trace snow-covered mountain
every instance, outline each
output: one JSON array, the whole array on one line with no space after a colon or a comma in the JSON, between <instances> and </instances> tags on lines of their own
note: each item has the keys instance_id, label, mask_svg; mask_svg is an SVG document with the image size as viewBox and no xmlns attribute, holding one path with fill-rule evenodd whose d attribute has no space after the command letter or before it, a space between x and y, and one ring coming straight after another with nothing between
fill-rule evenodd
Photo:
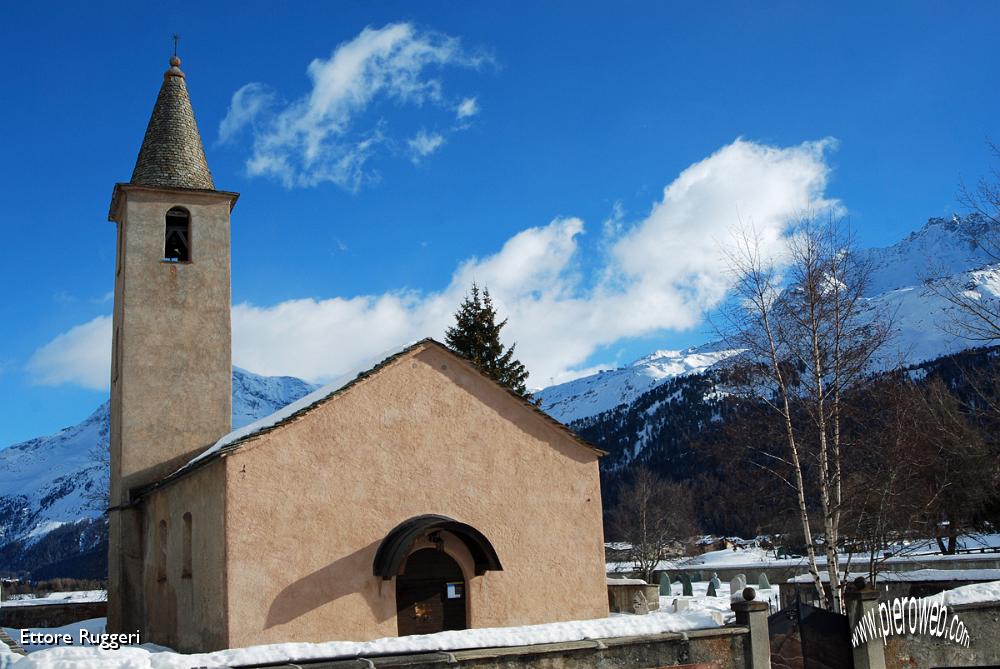
<instances>
[{"instance_id":1,"label":"snow-covered mountain","mask_svg":"<svg viewBox=\"0 0 1000 669\"><path fill-rule=\"evenodd\" d=\"M101 502L94 498L97 492L106 488L108 473L106 459L99 452L107 450L109 438L109 403L105 402L84 421L49 436L35 438L0 450L0 548L16 541L28 547L61 526L97 518L102 514ZM315 390L314 386L294 377L265 377L234 367L233 374L233 427L238 428L274 412L289 403Z\"/></svg>"},{"instance_id":2,"label":"snow-covered mountain","mask_svg":"<svg viewBox=\"0 0 1000 669\"><path fill-rule=\"evenodd\" d=\"M643 357L624 367L599 373L547 388L538 393L545 411L562 422L567 423L609 410L620 404L632 402L641 395L674 377L701 372L739 352L715 343L687 349L682 351L670 350L660 350Z\"/></svg>"},{"instance_id":3,"label":"snow-covered mountain","mask_svg":"<svg viewBox=\"0 0 1000 669\"><path fill-rule=\"evenodd\" d=\"M978 299L993 300L1000 298L1000 266L987 250L973 240L985 238L1000 239L1000 227L977 215L963 217L932 218L919 230L891 246L864 250L862 255L872 267L865 309L871 313L879 312L891 318L895 334L876 362L877 367L891 368L901 364L911 365L983 344L960 337L949 324L965 317L955 307L931 288L942 281L960 286ZM681 351L657 351L625 367L580 378L538 391L543 409L559 420L568 423L599 414L620 405L633 403L639 397L673 378L702 372L737 353L719 341Z\"/></svg>"},{"instance_id":4,"label":"snow-covered mountain","mask_svg":"<svg viewBox=\"0 0 1000 669\"><path fill-rule=\"evenodd\" d=\"M659 350L627 366L552 386L537 393L545 410L560 421L571 423L599 446L620 455L605 460L605 466L623 466L649 443L659 443L668 437L683 441L692 425L712 419L711 389L696 376L738 353L717 342L679 351ZM978 299L1000 299L1000 264L972 239L991 234L1000 239L1000 228L976 216L933 220L894 245L863 252L874 267L866 307L892 315L897 334L878 362L882 367L920 363L982 344L958 337L945 326L956 316L956 308L927 287L926 279L932 276L959 286ZM80 424L0 450L0 569L9 567L5 562L42 541L77 539L79 546L93 548L94 520L100 516L99 503L89 497L107 481L107 468L96 453L108 447L109 409L106 403ZM292 377L263 377L235 368L233 374L233 427L240 427L263 417L314 390L314 386ZM53 560L63 559L65 551L44 551Z\"/></svg>"},{"instance_id":5,"label":"snow-covered mountain","mask_svg":"<svg viewBox=\"0 0 1000 669\"><path fill-rule=\"evenodd\" d=\"M920 285L930 276L945 277L977 269L996 261L985 248L974 240L986 238L995 239L1000 233L1000 229L978 214L971 214L964 217L932 218L921 228L891 246L864 250L861 254L872 267L868 296L875 296L897 289Z\"/></svg>"}]
</instances>

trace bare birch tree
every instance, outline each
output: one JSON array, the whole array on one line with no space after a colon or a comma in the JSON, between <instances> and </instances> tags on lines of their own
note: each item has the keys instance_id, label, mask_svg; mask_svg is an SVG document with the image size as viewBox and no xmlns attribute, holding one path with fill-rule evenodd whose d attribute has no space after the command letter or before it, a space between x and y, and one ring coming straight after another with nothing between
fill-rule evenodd
<instances>
[{"instance_id":1,"label":"bare birch tree","mask_svg":"<svg viewBox=\"0 0 1000 669\"><path fill-rule=\"evenodd\" d=\"M773 471L795 490L810 569L821 605L838 612L843 609L837 556L843 500L843 403L844 393L863 381L875 354L891 333L886 316L875 311L864 299L870 268L862 261L842 223L832 219L823 223L805 218L789 238L788 253L782 268L762 256L759 239L751 233L742 233L730 258L738 300L730 312L728 336L731 345L746 351L737 364L745 369L733 377L747 381L742 387L757 400L766 402L783 425L788 458L777 458ZM811 497L819 500L827 574L833 599L828 601L819 574L817 555L819 540L813 534L808 501Z\"/></svg>"}]
</instances>

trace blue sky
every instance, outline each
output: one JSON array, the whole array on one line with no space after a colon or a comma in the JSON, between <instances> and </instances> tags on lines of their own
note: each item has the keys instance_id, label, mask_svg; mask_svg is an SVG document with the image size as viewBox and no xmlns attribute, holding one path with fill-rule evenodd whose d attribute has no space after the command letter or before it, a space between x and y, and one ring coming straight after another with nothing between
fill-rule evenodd
<instances>
[{"instance_id":1,"label":"blue sky","mask_svg":"<svg viewBox=\"0 0 1000 669\"><path fill-rule=\"evenodd\" d=\"M175 33L216 186L242 193L233 218L234 359L255 372L301 374L321 381L400 340L440 334L468 282L475 278L493 286L537 387L595 367L624 363L651 350L699 344L711 336L700 316L725 294L725 279L714 250L739 217L779 233L796 211L834 207L848 213L863 245L887 245L934 216L955 212L958 185L989 170L988 138L1000 139L997 69L1000 5L993 3L499 3L97 3L6 3L0 13L5 68L2 180L6 250L0 350L0 446L77 423L105 398L115 236L107 211L113 184L129 178Z\"/></svg>"}]
</instances>

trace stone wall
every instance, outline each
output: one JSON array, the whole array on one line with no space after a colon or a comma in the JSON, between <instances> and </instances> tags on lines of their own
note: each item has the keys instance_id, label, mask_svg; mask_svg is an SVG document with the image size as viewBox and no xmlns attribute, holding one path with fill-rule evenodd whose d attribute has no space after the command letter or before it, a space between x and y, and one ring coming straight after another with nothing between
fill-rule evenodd
<instances>
[{"instance_id":1,"label":"stone wall","mask_svg":"<svg viewBox=\"0 0 1000 669\"><path fill-rule=\"evenodd\" d=\"M107 616L107 602L70 602L58 604L47 604L0 607L0 627L17 629L28 628L51 628L64 626L74 622Z\"/></svg>"},{"instance_id":2,"label":"stone wall","mask_svg":"<svg viewBox=\"0 0 1000 669\"><path fill-rule=\"evenodd\" d=\"M467 650L450 653L424 653L420 655L376 657L320 663L324 669L345 669L357 667L386 667L453 668L457 666L472 669L631 669L638 667L687 667L691 669L747 669L748 629L742 626L732 626L720 629L643 636L501 648ZM290 669L295 666L306 667L311 665L300 663L296 665L268 665L273 669Z\"/></svg>"},{"instance_id":3,"label":"stone wall","mask_svg":"<svg viewBox=\"0 0 1000 669\"><path fill-rule=\"evenodd\" d=\"M885 649L885 669L917 669L954 666L1000 666L1000 637L997 633L1000 628L1000 602L987 603L949 607L949 615L954 614L965 624L970 636L970 646L966 648L942 638L926 635L889 636Z\"/></svg>"},{"instance_id":4,"label":"stone wall","mask_svg":"<svg viewBox=\"0 0 1000 669\"><path fill-rule=\"evenodd\" d=\"M913 597L920 598L931 596L958 587L969 585L977 581L961 580L921 580L919 581L881 581L876 584L875 588L878 592L881 601L889 601L899 598ZM801 601L816 605L816 591L812 582L806 583L781 583L779 587L781 608L786 608L794 605L796 598L796 590L800 592ZM829 598L830 592L828 583L825 588Z\"/></svg>"}]
</instances>

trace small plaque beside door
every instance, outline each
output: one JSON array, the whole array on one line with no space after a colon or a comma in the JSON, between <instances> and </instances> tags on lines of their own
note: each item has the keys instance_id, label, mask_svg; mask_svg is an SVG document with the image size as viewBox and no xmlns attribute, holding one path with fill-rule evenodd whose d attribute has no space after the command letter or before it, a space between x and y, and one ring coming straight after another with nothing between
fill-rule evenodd
<instances>
[{"instance_id":1,"label":"small plaque beside door","mask_svg":"<svg viewBox=\"0 0 1000 669\"><path fill-rule=\"evenodd\" d=\"M452 600L464 598L464 589L465 585L464 582L458 581L454 582L446 582L446 599Z\"/></svg>"}]
</instances>

